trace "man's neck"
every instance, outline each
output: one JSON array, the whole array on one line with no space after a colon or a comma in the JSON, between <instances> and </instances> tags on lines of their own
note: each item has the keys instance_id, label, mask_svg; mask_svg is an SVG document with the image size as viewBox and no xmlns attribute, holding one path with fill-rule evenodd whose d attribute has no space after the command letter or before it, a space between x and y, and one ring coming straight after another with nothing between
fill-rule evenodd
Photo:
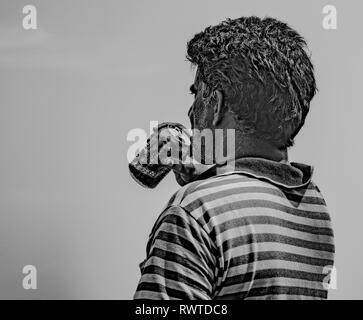
<instances>
[{"instance_id":1,"label":"man's neck","mask_svg":"<svg viewBox=\"0 0 363 320\"><path fill-rule=\"evenodd\" d=\"M243 139L239 139L238 143L236 143L236 152L235 157L236 159L246 157L252 157L263 158L279 162L288 162L288 154L286 148L280 149L270 143L260 139L245 137L241 138Z\"/></svg>"},{"instance_id":2,"label":"man's neck","mask_svg":"<svg viewBox=\"0 0 363 320\"><path fill-rule=\"evenodd\" d=\"M235 153L233 158L236 159L250 157L262 158L267 159L278 162L288 162L288 157L287 148L280 149L268 142L263 140L249 137L240 137L236 136L235 141Z\"/></svg>"}]
</instances>

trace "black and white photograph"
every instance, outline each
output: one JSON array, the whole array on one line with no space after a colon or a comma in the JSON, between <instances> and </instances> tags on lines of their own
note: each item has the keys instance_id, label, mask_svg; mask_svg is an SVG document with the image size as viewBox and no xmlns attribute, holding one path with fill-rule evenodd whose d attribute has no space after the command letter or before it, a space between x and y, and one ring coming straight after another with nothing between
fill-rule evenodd
<instances>
[{"instance_id":1,"label":"black and white photograph","mask_svg":"<svg viewBox=\"0 0 363 320\"><path fill-rule=\"evenodd\" d=\"M363 6L362 1L324 0L225 0L148 0L0 0L0 300L129 300L134 316L162 319L177 314L181 319L188 314L228 316L228 300L363 300L363 211L361 203L363 115L362 106L363 44L361 39ZM162 305L160 300L177 300L184 305Z\"/></svg>"}]
</instances>

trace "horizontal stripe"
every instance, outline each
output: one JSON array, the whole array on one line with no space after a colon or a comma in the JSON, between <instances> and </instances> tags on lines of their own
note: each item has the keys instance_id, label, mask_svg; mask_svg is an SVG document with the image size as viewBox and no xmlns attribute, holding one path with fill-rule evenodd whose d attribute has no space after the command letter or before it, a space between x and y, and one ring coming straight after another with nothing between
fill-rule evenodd
<instances>
[{"instance_id":1,"label":"horizontal stripe","mask_svg":"<svg viewBox=\"0 0 363 320\"><path fill-rule=\"evenodd\" d=\"M196 189L196 191L202 190L208 188L215 187L213 186L225 185L236 182L237 181L241 182L245 182L260 183L260 185L267 186L272 186L272 184L268 182L247 176L240 174L231 174L233 175L221 176L216 176L206 180L200 183ZM312 190L316 191L316 186L312 183L309 184L302 189L301 190ZM294 189L296 190L300 190L301 189Z\"/></svg>"},{"instance_id":2,"label":"horizontal stripe","mask_svg":"<svg viewBox=\"0 0 363 320\"><path fill-rule=\"evenodd\" d=\"M186 211L192 213L196 210L201 207L205 208L208 207L208 210L212 210L208 216L212 216L220 214L227 211L236 210L240 210L253 207L263 207L277 210L298 216L310 219L328 220L330 219L325 206L313 205L306 204L302 205L297 208L294 207L290 204L282 203L278 197L265 194L237 194L239 195L228 196L220 198L219 197L213 200L206 202L202 199L197 200L184 207Z\"/></svg>"},{"instance_id":3,"label":"horizontal stripe","mask_svg":"<svg viewBox=\"0 0 363 320\"><path fill-rule=\"evenodd\" d=\"M234 219L244 219L248 220L254 217L258 217L262 216L289 221L298 225L306 227L326 229L331 229L330 225L330 221L322 220L313 220L291 215L285 212L273 209L255 207L257 208L251 208L245 209L242 213L238 210L228 211L220 214L220 215L211 217L207 223L204 219L206 213L193 211L193 214L195 217L209 234L211 235L214 229L219 231L219 226L224 223Z\"/></svg>"},{"instance_id":4,"label":"horizontal stripe","mask_svg":"<svg viewBox=\"0 0 363 320\"><path fill-rule=\"evenodd\" d=\"M214 226L218 226L218 224L234 218L237 218L242 216L259 215L269 216L274 215L279 218L292 221L297 223L325 228L330 228L330 219L328 215L324 214L325 219L319 219L316 216L304 217L299 213L298 215L293 209L289 210L284 210L284 208L261 206L264 204L259 201L244 201L236 203L223 205L219 207L210 207L209 203L205 204L197 210L196 210L191 213L209 234Z\"/></svg>"},{"instance_id":5,"label":"horizontal stripe","mask_svg":"<svg viewBox=\"0 0 363 320\"><path fill-rule=\"evenodd\" d=\"M332 229L327 227L318 227L314 225L308 225L297 223L283 219L278 218L274 216L266 216L260 215L258 216L243 216L243 218L238 217L221 222L218 225L218 232L222 233L227 232L235 228L236 228L248 225L269 225L269 227L278 227L290 229L294 231L304 232L310 235L312 234L321 237L320 239L326 239L327 242L333 235Z\"/></svg>"},{"instance_id":6,"label":"horizontal stripe","mask_svg":"<svg viewBox=\"0 0 363 320\"><path fill-rule=\"evenodd\" d=\"M307 249L311 249L321 251L330 252L334 252L334 245L327 243L319 243L286 236L281 234L267 233L254 233L237 237L232 239L228 239L222 242L222 246L224 253L231 248L238 247L254 243L263 243L272 242L286 244Z\"/></svg>"},{"instance_id":7,"label":"horizontal stripe","mask_svg":"<svg viewBox=\"0 0 363 320\"><path fill-rule=\"evenodd\" d=\"M253 235L258 234L278 234L282 236L290 237L299 240L303 240L320 244L324 245L325 244L331 246L333 239L331 236L320 235L316 234L312 234L307 232L303 232L291 229L284 226L280 226L271 224L249 224L246 218L247 222L242 225L237 225L230 228L221 232L218 227L218 234L215 236L217 244L221 243L224 241L230 241L243 235L243 236L253 238Z\"/></svg>"},{"instance_id":8,"label":"horizontal stripe","mask_svg":"<svg viewBox=\"0 0 363 320\"><path fill-rule=\"evenodd\" d=\"M256 269L260 266L263 267L265 261L271 262L273 260L280 260L274 263L280 265L284 263L295 263L299 265L298 269L302 268L301 265L311 266L319 268L325 267L333 264L333 261L328 259L316 258L299 254L291 253L284 251L264 251L250 252L247 254L233 257L228 260L230 269L236 268L246 264L259 261L258 262Z\"/></svg>"},{"instance_id":9,"label":"horizontal stripe","mask_svg":"<svg viewBox=\"0 0 363 320\"><path fill-rule=\"evenodd\" d=\"M253 270L258 271L267 269L276 268L291 270L298 270L303 272L307 272L319 274L323 274L324 267L320 266L315 266L310 264L306 264L290 261L275 259L266 260L260 261L262 260L255 259L253 264L254 266ZM248 264L241 264L232 266L230 262L228 265L228 277L233 277L237 276L241 277L241 269L248 270ZM250 263L251 264L253 260L251 260Z\"/></svg>"},{"instance_id":10,"label":"horizontal stripe","mask_svg":"<svg viewBox=\"0 0 363 320\"><path fill-rule=\"evenodd\" d=\"M312 281L302 279L298 279L289 277L268 277L256 279L249 277L248 281L241 282L238 284L224 285L222 290L219 293L219 295L231 294L241 292L249 291L260 288L269 287L273 287L277 285L285 287L293 288L298 287L303 287L312 291L315 290L324 290L323 284L322 282Z\"/></svg>"},{"instance_id":11,"label":"horizontal stripe","mask_svg":"<svg viewBox=\"0 0 363 320\"><path fill-rule=\"evenodd\" d=\"M268 186L264 185L259 182L257 184L254 180L253 182L237 182L219 186L215 186L205 189L199 190L199 187L192 193L185 196L180 204L185 207L190 206L193 202L201 199L205 202L219 198L225 197L230 195L246 193L253 194L260 194L260 193L272 195L279 197L279 200L285 199L295 204L299 204L303 203L315 205L325 205L325 202L323 198L319 197L316 191L312 190L300 193L288 193L276 188L272 188L269 184ZM308 192L310 196L307 195Z\"/></svg>"},{"instance_id":12,"label":"horizontal stripe","mask_svg":"<svg viewBox=\"0 0 363 320\"><path fill-rule=\"evenodd\" d=\"M333 252L328 252L317 250L310 249L301 247L279 242L265 242L261 243L255 243L253 247L250 244L242 245L228 249L228 250L223 252L223 257L220 257L220 260L225 258L231 259L238 256L246 254L252 251L256 254L260 251L282 251L287 253L300 255L314 258L318 258L327 260L331 260L334 255Z\"/></svg>"},{"instance_id":13,"label":"horizontal stripe","mask_svg":"<svg viewBox=\"0 0 363 320\"><path fill-rule=\"evenodd\" d=\"M272 268L270 269L255 270L254 272L247 272L241 278L241 275L229 276L226 278L223 284L225 286L229 286L242 283L254 281L254 284L256 284L256 280L261 279L269 279L269 282L273 278L289 278L302 280L306 280L312 282L317 282L322 283L326 275L317 273L307 272L299 270L283 269Z\"/></svg>"},{"instance_id":14,"label":"horizontal stripe","mask_svg":"<svg viewBox=\"0 0 363 320\"><path fill-rule=\"evenodd\" d=\"M218 300L224 300L245 299L248 293L248 298L253 297L259 297L260 299L264 296L279 295L283 294L284 295L295 295L325 299L327 298L327 290L320 290L312 288L295 286L271 286L265 285L260 287L254 288L248 291L243 291L231 293L230 294L218 295Z\"/></svg>"}]
</instances>

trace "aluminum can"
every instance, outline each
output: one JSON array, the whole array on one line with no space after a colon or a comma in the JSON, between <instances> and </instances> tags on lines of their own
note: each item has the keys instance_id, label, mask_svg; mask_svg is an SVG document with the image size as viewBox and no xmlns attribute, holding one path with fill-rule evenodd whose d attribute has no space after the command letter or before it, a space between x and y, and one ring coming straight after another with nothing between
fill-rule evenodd
<instances>
[{"instance_id":1,"label":"aluminum can","mask_svg":"<svg viewBox=\"0 0 363 320\"><path fill-rule=\"evenodd\" d=\"M191 138L185 127L178 123L166 122L160 124L157 128L157 137L153 133L147 140L147 144L136 156L129 164L129 171L131 176L137 183L146 188L155 188L161 181L171 170L171 166L163 164L159 157L159 152L164 143L159 141L167 141L171 136L175 138L179 141L180 151L182 144L190 146L191 144Z\"/></svg>"}]
</instances>

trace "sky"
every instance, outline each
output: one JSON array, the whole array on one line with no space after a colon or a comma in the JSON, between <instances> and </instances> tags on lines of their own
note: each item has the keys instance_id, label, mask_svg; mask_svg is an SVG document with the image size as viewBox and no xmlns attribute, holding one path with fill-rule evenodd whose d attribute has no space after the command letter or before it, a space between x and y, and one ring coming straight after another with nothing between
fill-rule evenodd
<instances>
[{"instance_id":1,"label":"sky","mask_svg":"<svg viewBox=\"0 0 363 320\"><path fill-rule=\"evenodd\" d=\"M363 153L360 141L362 133L361 83L363 46L360 42L360 17L363 7L361 2L311 0L307 1L211 1L71 0L34 0L30 3L36 6L38 29L25 31L22 26L22 8L30 2L19 0L2 0L0 4L0 290L0 299L130 299L135 291L140 274L139 263L145 258L147 238L155 221L168 199L179 188L171 174L156 189L147 190L134 183L128 173L126 153L131 144L126 138L131 129L140 128L148 131L150 121L174 121L188 125L187 112L192 102L188 90L194 79L194 71L186 60L186 43L196 33L229 17L234 18L250 15L271 16L287 22L307 39L316 73L318 92L312 103L306 123L290 152L290 160L314 165L314 179L325 197L332 216L336 246L337 289L330 291L329 297L335 299L362 299L363 277L360 272L363 261L361 225L363 221L360 199ZM327 3L337 7L337 30L325 30L322 25L324 7ZM33 264L37 270L37 290L24 290L22 268Z\"/></svg>"}]
</instances>

